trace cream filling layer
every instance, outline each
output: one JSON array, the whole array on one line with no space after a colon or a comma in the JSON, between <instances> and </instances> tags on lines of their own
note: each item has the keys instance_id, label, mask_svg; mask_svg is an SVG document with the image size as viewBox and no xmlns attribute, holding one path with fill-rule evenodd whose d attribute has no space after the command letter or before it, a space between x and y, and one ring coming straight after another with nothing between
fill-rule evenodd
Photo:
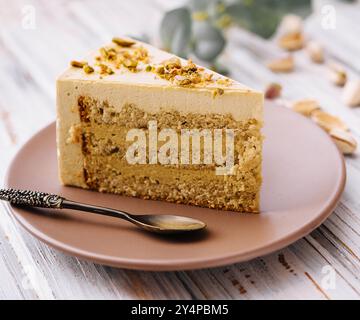
<instances>
[{"instance_id":1,"label":"cream filling layer","mask_svg":"<svg viewBox=\"0 0 360 320\"><path fill-rule=\"evenodd\" d=\"M181 113L218 114L230 114L237 121L252 119L262 121L263 117L263 95L257 92L228 89L221 95L214 96L214 90L210 88L192 88L169 86L164 87L151 85L136 85L116 82L112 83L106 82L70 80L65 80L59 79L57 84L58 103L62 109L69 106L76 107L79 96L89 96L95 98L100 101L106 101L115 108L116 112L120 112L125 104L133 104L142 108L146 112L156 113L162 111L177 111Z\"/></svg>"}]
</instances>

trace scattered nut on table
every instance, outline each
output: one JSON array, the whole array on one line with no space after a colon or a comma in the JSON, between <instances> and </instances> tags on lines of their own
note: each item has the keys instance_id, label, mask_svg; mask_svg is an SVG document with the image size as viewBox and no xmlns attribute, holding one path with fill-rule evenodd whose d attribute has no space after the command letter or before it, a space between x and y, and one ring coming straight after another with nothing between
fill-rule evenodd
<instances>
[{"instance_id":1,"label":"scattered nut on table","mask_svg":"<svg viewBox=\"0 0 360 320\"><path fill-rule=\"evenodd\" d=\"M293 71L295 66L294 59L292 55L290 55L283 58L276 59L269 62L268 61L267 67L272 71L278 73L288 73Z\"/></svg>"},{"instance_id":2,"label":"scattered nut on table","mask_svg":"<svg viewBox=\"0 0 360 320\"><path fill-rule=\"evenodd\" d=\"M320 106L318 102L316 100L308 99L302 99L304 100L299 100L292 103L291 108L295 111L307 117L310 117L314 111L319 110L320 110Z\"/></svg>"},{"instance_id":3,"label":"scattered nut on table","mask_svg":"<svg viewBox=\"0 0 360 320\"><path fill-rule=\"evenodd\" d=\"M286 14L282 19L277 29L276 33L280 36L288 34L301 33L303 32L303 20L300 16L292 14Z\"/></svg>"},{"instance_id":4,"label":"scattered nut on table","mask_svg":"<svg viewBox=\"0 0 360 320\"><path fill-rule=\"evenodd\" d=\"M303 21L301 17L293 14L289 14L284 16L279 25L277 29L275 38L277 39L277 43L281 48L289 51L293 51L298 50L303 48L305 42L305 38L303 32Z\"/></svg>"},{"instance_id":5,"label":"scattered nut on table","mask_svg":"<svg viewBox=\"0 0 360 320\"><path fill-rule=\"evenodd\" d=\"M329 77L332 83L333 82L335 85L340 86L344 86L347 81L347 74L345 70L342 66L337 63L333 62L332 62L328 64L329 70Z\"/></svg>"},{"instance_id":6,"label":"scattered nut on table","mask_svg":"<svg viewBox=\"0 0 360 320\"><path fill-rule=\"evenodd\" d=\"M278 44L281 48L289 51L293 51L302 49L304 46L305 40L304 35L300 32L295 32L297 33L292 33L286 34L278 38Z\"/></svg>"},{"instance_id":7,"label":"scattered nut on table","mask_svg":"<svg viewBox=\"0 0 360 320\"><path fill-rule=\"evenodd\" d=\"M322 45L315 41L311 41L307 44L306 49L306 50L309 56L313 62L318 63L323 63L324 61L324 50Z\"/></svg>"},{"instance_id":8,"label":"scattered nut on table","mask_svg":"<svg viewBox=\"0 0 360 320\"><path fill-rule=\"evenodd\" d=\"M360 105L360 79L356 79L347 82L344 88L342 99L345 104L351 107L355 107Z\"/></svg>"},{"instance_id":9,"label":"scattered nut on table","mask_svg":"<svg viewBox=\"0 0 360 320\"><path fill-rule=\"evenodd\" d=\"M265 91L265 98L270 100L275 99L281 96L282 87L280 84L276 83L270 83L267 87Z\"/></svg>"},{"instance_id":10,"label":"scattered nut on table","mask_svg":"<svg viewBox=\"0 0 360 320\"><path fill-rule=\"evenodd\" d=\"M292 103L291 108L295 111L305 116L310 118L319 126L328 133L339 149L345 155L354 153L357 147L357 142L351 134L347 126L341 119L326 112L322 110L319 104L316 100L304 99Z\"/></svg>"},{"instance_id":11,"label":"scattered nut on table","mask_svg":"<svg viewBox=\"0 0 360 320\"><path fill-rule=\"evenodd\" d=\"M311 115L311 119L327 132L329 132L332 130L339 129L337 130L347 131L348 129L347 125L339 118L324 111L320 110L315 110Z\"/></svg>"},{"instance_id":12,"label":"scattered nut on table","mask_svg":"<svg viewBox=\"0 0 360 320\"><path fill-rule=\"evenodd\" d=\"M356 151L357 147L357 142L351 134L350 132L342 130L336 129L332 129L329 133L330 136L335 143L339 149L343 154L352 154Z\"/></svg>"}]
</instances>

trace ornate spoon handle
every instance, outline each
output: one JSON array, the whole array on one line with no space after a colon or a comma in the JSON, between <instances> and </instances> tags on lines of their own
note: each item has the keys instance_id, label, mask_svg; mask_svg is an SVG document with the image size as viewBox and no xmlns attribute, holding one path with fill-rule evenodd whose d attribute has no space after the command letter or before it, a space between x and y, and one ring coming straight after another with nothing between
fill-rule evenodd
<instances>
[{"instance_id":1,"label":"ornate spoon handle","mask_svg":"<svg viewBox=\"0 0 360 320\"><path fill-rule=\"evenodd\" d=\"M8 201L12 204L46 208L61 209L63 206L63 201L66 199L54 194L50 194L42 192L32 191L26 190L4 189L0 189L0 200Z\"/></svg>"}]
</instances>

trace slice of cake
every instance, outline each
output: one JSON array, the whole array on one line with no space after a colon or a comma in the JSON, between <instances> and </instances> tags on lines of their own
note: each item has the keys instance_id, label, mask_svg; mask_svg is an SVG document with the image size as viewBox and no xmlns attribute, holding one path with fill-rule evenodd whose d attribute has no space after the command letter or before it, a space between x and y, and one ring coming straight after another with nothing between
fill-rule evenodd
<instances>
[{"instance_id":1,"label":"slice of cake","mask_svg":"<svg viewBox=\"0 0 360 320\"><path fill-rule=\"evenodd\" d=\"M261 184L261 160L262 142L261 129L263 117L263 95L223 76L146 44L128 39L114 38L112 43L101 48L80 61L72 61L70 67L57 79L57 142L60 180L63 184L122 195L228 210L247 212L259 212L259 192Z\"/></svg>"}]
</instances>

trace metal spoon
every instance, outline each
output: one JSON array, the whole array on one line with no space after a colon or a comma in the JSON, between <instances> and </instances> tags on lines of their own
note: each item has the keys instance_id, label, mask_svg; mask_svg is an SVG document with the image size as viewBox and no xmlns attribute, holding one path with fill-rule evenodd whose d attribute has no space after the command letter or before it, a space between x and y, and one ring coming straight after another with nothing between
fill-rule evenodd
<instances>
[{"instance_id":1,"label":"metal spoon","mask_svg":"<svg viewBox=\"0 0 360 320\"><path fill-rule=\"evenodd\" d=\"M89 212L92 213L119 218L130 222L147 231L158 233L176 233L194 231L206 228L206 223L199 220L188 217L171 215L135 215L125 212L113 209L85 204L69 200L57 195L40 192L26 190L4 189L0 189L0 200L9 201L11 204L34 207L39 207L55 209L69 209Z\"/></svg>"}]
</instances>

